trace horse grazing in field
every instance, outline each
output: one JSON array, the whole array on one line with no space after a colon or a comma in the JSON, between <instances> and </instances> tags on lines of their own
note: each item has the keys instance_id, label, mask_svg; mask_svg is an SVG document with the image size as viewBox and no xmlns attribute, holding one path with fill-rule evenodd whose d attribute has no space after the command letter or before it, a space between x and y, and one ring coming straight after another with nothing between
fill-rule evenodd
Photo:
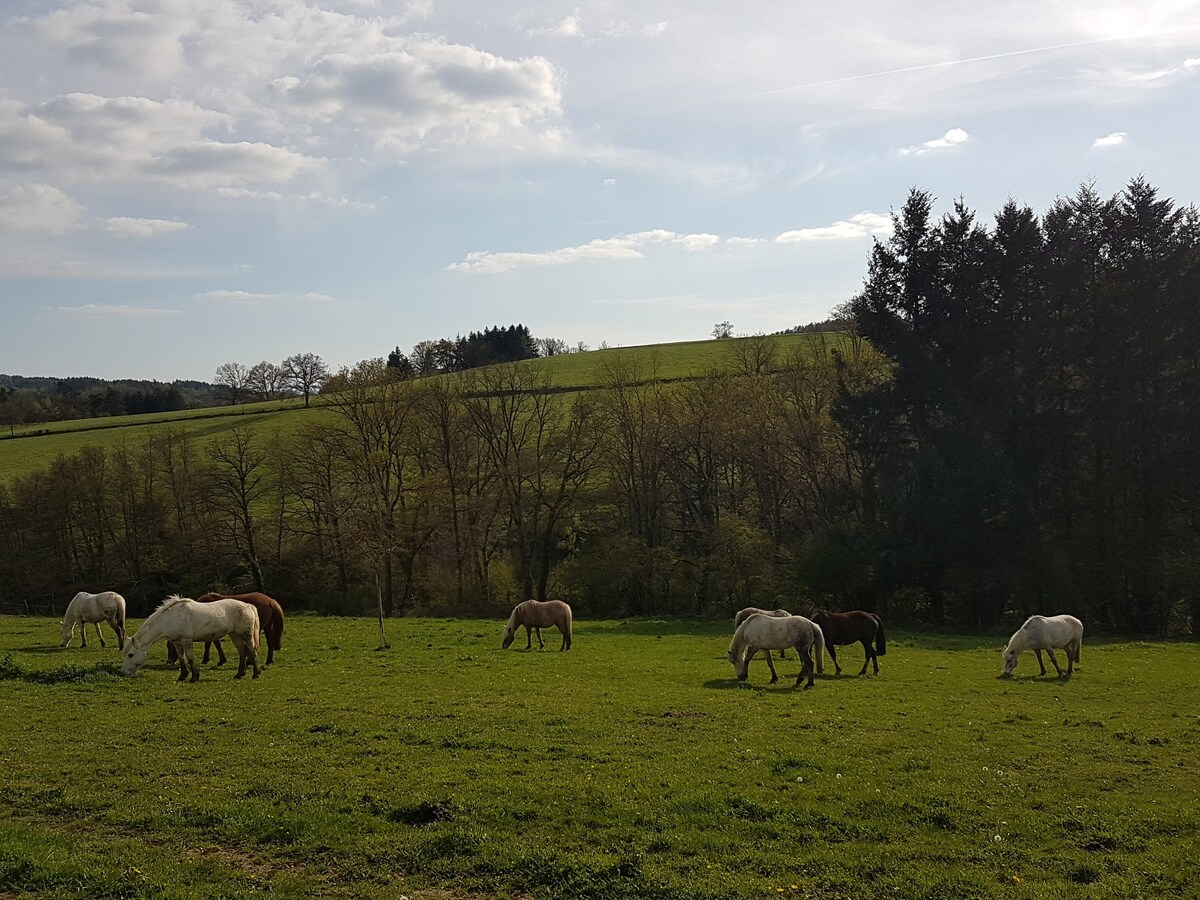
<instances>
[{"instance_id":1,"label":"horse grazing in field","mask_svg":"<svg viewBox=\"0 0 1200 900\"><path fill-rule=\"evenodd\" d=\"M1068 666L1065 674L1069 676L1073 673L1073 665L1080 662L1083 628L1082 622L1073 616L1063 615L1048 617L1034 615L1029 617L1012 637L1003 651L1004 668L1000 677L1010 677L1018 662L1019 653L1028 650L1034 650L1040 669L1042 677L1047 673L1042 658L1042 650L1046 650L1060 677L1064 674L1053 652L1053 648L1063 648L1066 654Z\"/></svg>"},{"instance_id":2,"label":"horse grazing in field","mask_svg":"<svg viewBox=\"0 0 1200 900\"><path fill-rule=\"evenodd\" d=\"M119 649L124 649L125 635L126 604L123 596L115 592L109 591L97 594L80 592L70 601L61 624L61 647L67 647L77 624L81 627L81 646L86 648L87 624L94 624L102 647L106 646L99 622L107 622L117 635Z\"/></svg>"},{"instance_id":3,"label":"horse grazing in field","mask_svg":"<svg viewBox=\"0 0 1200 900\"><path fill-rule=\"evenodd\" d=\"M747 617L736 631L729 647L727 657L738 679L743 681L747 679L749 661L757 651L763 650L772 675L770 684L779 681L769 651L788 647L795 647L803 665L794 686L799 686L802 679L807 676L806 690L814 685L814 662L809 648L815 648L815 671L823 674L825 640L820 628L807 618L800 616L775 617L758 614Z\"/></svg>"},{"instance_id":4,"label":"horse grazing in field","mask_svg":"<svg viewBox=\"0 0 1200 900\"><path fill-rule=\"evenodd\" d=\"M536 631L539 642L539 650L545 650L540 628L556 626L562 634L563 639L560 651L570 650L572 645L572 629L573 619L571 607L563 601L555 600L543 602L531 599L518 604L512 611L506 623L503 636L502 649L506 649L513 643L518 629L524 625L527 635L527 650L531 648L532 631Z\"/></svg>"},{"instance_id":5,"label":"horse grazing in field","mask_svg":"<svg viewBox=\"0 0 1200 900\"><path fill-rule=\"evenodd\" d=\"M267 654L265 665L271 665L274 660L274 652L281 649L284 629L284 614L281 606L277 600L259 592L231 595L210 592L196 598L196 602L206 603L221 599L234 599L253 605L258 612L261 626L266 636ZM213 641L206 641L201 663L209 663L211 647L215 644L218 654L218 665L222 665L227 661L220 639ZM168 645L168 664L176 662L176 654L172 646Z\"/></svg>"},{"instance_id":6,"label":"horse grazing in field","mask_svg":"<svg viewBox=\"0 0 1200 900\"><path fill-rule=\"evenodd\" d=\"M789 611L782 609L769 610L751 607L748 607L738 611L735 615L733 622L735 630L751 615L758 614L774 617L784 617L792 615ZM779 649L779 656L782 660L787 658L784 649Z\"/></svg>"},{"instance_id":7,"label":"horse grazing in field","mask_svg":"<svg viewBox=\"0 0 1200 900\"><path fill-rule=\"evenodd\" d=\"M243 678L248 664L252 666L254 679L260 676L258 660L260 622L255 607L242 601L222 599L202 604L191 599L173 595L163 602L145 621L137 632L129 639L122 662L122 675L131 675L144 663L151 646L159 640L166 640L175 645L180 667L179 681L185 680L191 671L191 682L199 681L200 671L193 654L193 641L198 640L216 640L229 634L239 654L239 668L235 678Z\"/></svg>"},{"instance_id":8,"label":"horse grazing in field","mask_svg":"<svg viewBox=\"0 0 1200 900\"><path fill-rule=\"evenodd\" d=\"M836 658L835 645L843 645L861 642L865 652L864 663L859 675L866 675L868 664L874 664L874 675L879 673L878 656L886 655L886 641L880 617L872 613L861 611L853 611L838 613L821 611L813 615L812 621L820 627L824 635L828 651L836 666L836 674L840 675L842 670Z\"/></svg>"}]
</instances>

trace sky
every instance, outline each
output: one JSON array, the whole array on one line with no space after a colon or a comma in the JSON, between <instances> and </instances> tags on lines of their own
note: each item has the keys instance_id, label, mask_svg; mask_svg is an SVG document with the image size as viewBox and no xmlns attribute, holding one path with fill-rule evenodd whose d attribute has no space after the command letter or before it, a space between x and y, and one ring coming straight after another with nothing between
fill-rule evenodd
<instances>
[{"instance_id":1,"label":"sky","mask_svg":"<svg viewBox=\"0 0 1200 900\"><path fill-rule=\"evenodd\" d=\"M216 367L316 352L335 370L415 343L520 322L536 335L599 347L704 339L724 320L739 334L769 333L824 318L861 288L873 239L887 238L891 217L914 187L930 192L943 213L960 197L987 222L1010 197L1040 213L1087 181L1108 197L1140 174L1181 205L1200 201L1200 1L1015 0L1001 4L901 0L504 2L500 0L4 0L0 5L0 372L33 376L212 380Z\"/></svg>"}]
</instances>

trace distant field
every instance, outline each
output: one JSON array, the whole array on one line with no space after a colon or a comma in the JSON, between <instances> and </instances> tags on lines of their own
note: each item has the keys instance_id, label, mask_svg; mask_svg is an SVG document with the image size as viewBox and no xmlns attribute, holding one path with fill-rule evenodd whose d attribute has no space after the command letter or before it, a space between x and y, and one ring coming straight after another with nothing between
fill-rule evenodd
<instances>
[{"instance_id":1,"label":"distant field","mask_svg":"<svg viewBox=\"0 0 1200 900\"><path fill-rule=\"evenodd\" d=\"M152 428L181 427L202 438L215 437L239 427L292 430L323 415L317 398L312 409L305 409L300 399L156 414L75 420L18 427L15 438L7 437L7 431L0 433L0 483L45 467L60 455L73 453L86 446L106 445L122 441L143 444ZM696 375L728 366L732 348L745 339L729 339L619 348L558 356L532 363L545 369L554 388L585 389L599 385L604 365L620 357L639 359L645 378L650 376L652 359L659 379L670 380ZM819 335L784 335L774 338L782 355L810 345ZM838 336L827 336L827 340L839 340Z\"/></svg>"},{"instance_id":2,"label":"distant field","mask_svg":"<svg viewBox=\"0 0 1200 900\"><path fill-rule=\"evenodd\" d=\"M199 684L177 684L157 647L153 664L128 680L115 675L116 648L58 649L56 620L0 617L0 896L62 898L345 897L447 900L470 897L603 898L1063 898L1195 897L1200 789L1200 710L1194 689L1200 649L1196 644L1085 641L1081 668L1071 680L1032 677L1037 665L1025 656L1013 681L997 681L1000 639L892 634L880 677L823 676L812 691L792 691L796 659L780 664L781 685L768 688L763 663L752 664L749 684L736 683L724 655L729 637L725 623L580 622L571 653L502 651L497 620L389 620L390 650L376 651L376 624L367 620L291 616L279 661L257 681L234 682L231 669L206 668ZM862 651L846 647L844 667L856 672Z\"/></svg>"}]
</instances>

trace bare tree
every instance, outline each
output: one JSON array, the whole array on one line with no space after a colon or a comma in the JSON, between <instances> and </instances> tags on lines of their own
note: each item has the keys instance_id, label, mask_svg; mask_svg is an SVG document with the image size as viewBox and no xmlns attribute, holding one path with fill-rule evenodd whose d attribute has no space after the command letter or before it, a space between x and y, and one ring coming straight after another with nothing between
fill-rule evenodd
<instances>
[{"instance_id":1,"label":"bare tree","mask_svg":"<svg viewBox=\"0 0 1200 900\"><path fill-rule=\"evenodd\" d=\"M536 339L535 343L540 356L547 357L564 354L570 352L570 348L566 341L558 338L547 337Z\"/></svg>"},{"instance_id":2,"label":"bare tree","mask_svg":"<svg viewBox=\"0 0 1200 900\"><path fill-rule=\"evenodd\" d=\"M727 339L733 337L733 325L727 320L716 324L713 329L712 333L712 337L718 339Z\"/></svg>"},{"instance_id":3,"label":"bare tree","mask_svg":"<svg viewBox=\"0 0 1200 900\"><path fill-rule=\"evenodd\" d=\"M303 394L306 406L308 408L311 394L320 388L329 375L328 367L320 356L310 353L291 355L283 361L282 371L286 384Z\"/></svg>"},{"instance_id":4,"label":"bare tree","mask_svg":"<svg viewBox=\"0 0 1200 900\"><path fill-rule=\"evenodd\" d=\"M287 385L282 367L266 361L262 361L249 369L247 376L247 389L265 400L273 400L284 396Z\"/></svg>"},{"instance_id":5,"label":"bare tree","mask_svg":"<svg viewBox=\"0 0 1200 900\"><path fill-rule=\"evenodd\" d=\"M236 405L240 402L244 402L249 391L248 383L250 370L243 364L236 362L228 362L218 366L215 373L214 380L221 392L229 401L231 405Z\"/></svg>"}]
</instances>

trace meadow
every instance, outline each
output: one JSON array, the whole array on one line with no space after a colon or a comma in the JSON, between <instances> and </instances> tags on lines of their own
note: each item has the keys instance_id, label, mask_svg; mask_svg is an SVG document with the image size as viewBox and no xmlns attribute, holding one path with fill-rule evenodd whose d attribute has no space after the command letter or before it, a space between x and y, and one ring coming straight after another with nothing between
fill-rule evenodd
<instances>
[{"instance_id":1,"label":"meadow","mask_svg":"<svg viewBox=\"0 0 1200 900\"><path fill-rule=\"evenodd\" d=\"M891 633L880 676L824 675L809 692L791 689L800 664L791 653L773 687L761 660L751 664L749 684L737 683L725 656L731 630L725 622L578 621L573 651L557 654L558 633L547 634L547 652L500 651L500 620L388 619L389 650L378 650L378 624L370 620L292 615L278 661L258 680L233 681L233 668L205 667L199 684L177 684L160 644L134 678L119 677L115 646L58 649L58 622L48 618L0 617L0 897L213 897L603 898L1194 897L1200 874L1195 852L1200 805L1200 708L1195 689L1200 645L1085 637L1081 666L1072 679L1038 678L1035 659L1025 654L1013 680L999 681L1001 638ZM846 647L840 656L848 674L861 665L861 647Z\"/></svg>"}]
</instances>

